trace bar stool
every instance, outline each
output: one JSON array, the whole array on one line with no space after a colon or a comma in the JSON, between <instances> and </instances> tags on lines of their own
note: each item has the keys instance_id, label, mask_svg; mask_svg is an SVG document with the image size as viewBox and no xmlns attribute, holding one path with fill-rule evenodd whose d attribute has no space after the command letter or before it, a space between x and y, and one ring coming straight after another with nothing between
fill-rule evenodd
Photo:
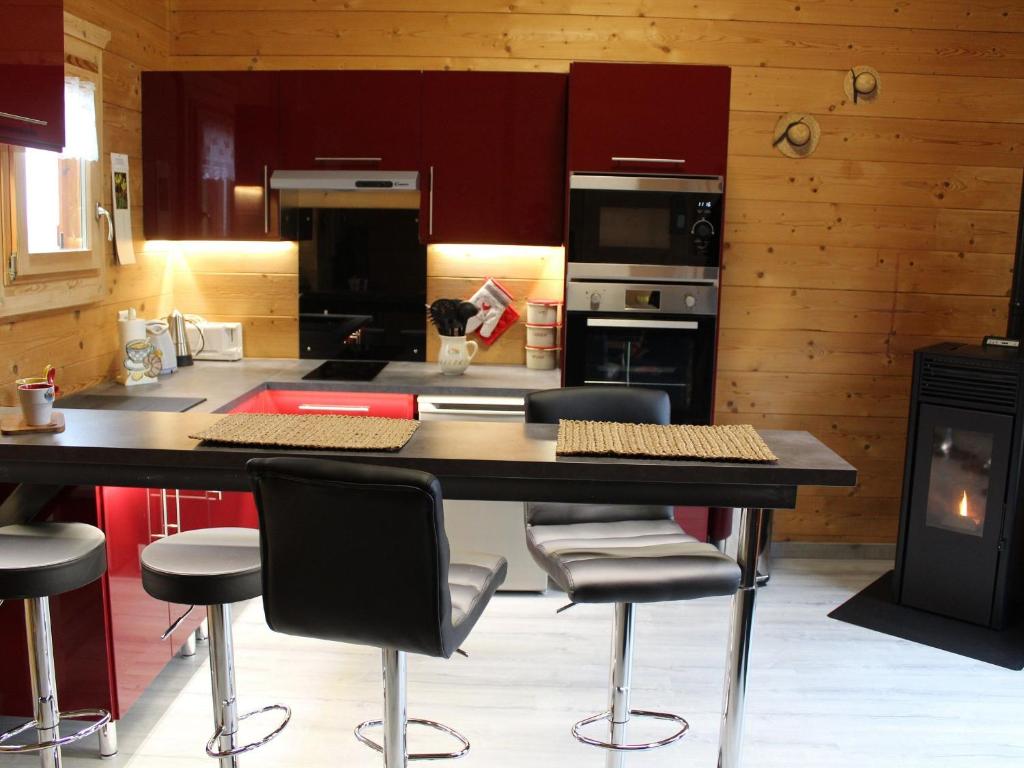
<instances>
[{"instance_id":1,"label":"bar stool","mask_svg":"<svg viewBox=\"0 0 1024 768\"><path fill-rule=\"evenodd\" d=\"M237 710L234 655L231 620L231 604L258 597L261 592L259 534L256 530L241 528L213 528L182 532L156 541L145 548L141 555L142 584L147 593L159 600L192 606L205 604L207 612L211 678L215 732L206 745L206 755L218 759L221 768L236 768L239 756L262 746L280 734L290 721L291 711L286 705L274 704L240 715ZM237 744L239 722L247 718L275 710L283 713L282 721L273 731L256 741L243 745ZM191 611L191 607L167 631L171 633Z\"/></svg>"},{"instance_id":2,"label":"bar stool","mask_svg":"<svg viewBox=\"0 0 1024 768\"><path fill-rule=\"evenodd\" d=\"M505 558L481 554L462 563L450 563L444 524L441 485L433 475L419 471L313 459L251 459L248 465L259 513L264 584L263 599L268 626L276 632L382 648L384 708L383 719L363 722L355 728L355 738L383 755L385 768L405 767L408 760L462 757L471 748L467 739L452 728L430 720L406 718L406 653L448 658L458 651L506 574ZM408 754L406 733L409 722L437 729L457 739L460 748L452 752ZM382 725L383 744L373 741L365 732Z\"/></svg>"},{"instance_id":3,"label":"bar stool","mask_svg":"<svg viewBox=\"0 0 1024 768\"><path fill-rule=\"evenodd\" d=\"M62 763L61 748L98 732L110 723L110 713L102 709L85 709L61 712L58 706L49 604L49 597L80 588L100 578L106 569L105 535L98 528L82 523L41 523L28 525L11 525L0 527L0 602L11 599L23 599L25 604L25 619L35 718L0 735L0 754L38 752L42 768L58 768ZM61 737L59 731L61 719L92 719L91 723L71 734ZM25 745L5 744L8 740L32 728L36 729L38 742Z\"/></svg>"},{"instance_id":4,"label":"bar stool","mask_svg":"<svg viewBox=\"0 0 1024 768\"><path fill-rule=\"evenodd\" d=\"M532 503L526 505L527 545L536 561L568 596L571 603L612 603L616 607L611 659L609 705L607 711L578 721L572 728L572 735L580 742L610 750L608 766L619 766L623 753L663 747L681 739L690 728L686 720L675 714L629 708L637 603L672 601L733 594L739 586L740 571L736 563L712 546L687 535L675 521L671 506L599 505ZM556 423L561 419L669 424L670 403L665 392L622 387L584 386L530 393L525 399L527 423ZM626 742L627 725L632 715L676 722L676 731L661 740L641 744ZM604 720L610 723L610 739L595 739L581 732L585 726Z\"/></svg>"}]
</instances>

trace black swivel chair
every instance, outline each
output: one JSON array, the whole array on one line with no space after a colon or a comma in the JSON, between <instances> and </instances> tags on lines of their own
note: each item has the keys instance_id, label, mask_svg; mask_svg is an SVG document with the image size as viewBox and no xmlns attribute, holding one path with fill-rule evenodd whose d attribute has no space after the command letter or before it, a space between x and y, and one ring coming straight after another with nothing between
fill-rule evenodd
<instances>
[{"instance_id":1,"label":"black swivel chair","mask_svg":"<svg viewBox=\"0 0 1024 768\"><path fill-rule=\"evenodd\" d=\"M252 459L248 464L260 518L264 606L268 625L276 632L382 648L384 687L384 719L361 723L354 731L358 740L383 754L386 768L404 767L409 759L434 759L463 756L469 749L468 740L445 725L406 717L406 652L449 658L467 637L507 572L505 559L481 554L471 562L451 563L444 525L441 487L435 476L419 471L305 458ZM407 722L431 726L460 740L460 749L452 753L408 755L406 743ZM383 725L383 746L364 735L367 728Z\"/></svg>"},{"instance_id":2,"label":"black swivel chair","mask_svg":"<svg viewBox=\"0 0 1024 768\"><path fill-rule=\"evenodd\" d=\"M711 545L697 541L677 526L671 506L529 503L526 508L527 542L533 557L574 603L614 603L615 613L609 708L606 712L578 721L571 730L578 741L620 753L664 746L680 739L689 730L685 719L673 714L629 709L636 603L672 601L733 594L739 586L740 571L736 563ZM670 404L666 392L609 386L586 386L536 392L526 396L526 422L555 423L562 419L669 424ZM631 715L674 721L678 726L674 733L658 741L640 744L626 744L626 728ZM583 735L582 727L603 720L610 722L610 739L606 741Z\"/></svg>"}]
</instances>

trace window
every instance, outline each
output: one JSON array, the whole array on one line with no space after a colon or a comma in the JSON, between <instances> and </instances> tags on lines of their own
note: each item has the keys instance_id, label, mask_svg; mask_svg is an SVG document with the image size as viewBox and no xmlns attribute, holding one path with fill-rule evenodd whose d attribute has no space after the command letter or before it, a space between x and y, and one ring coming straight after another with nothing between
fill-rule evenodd
<instances>
[{"instance_id":1,"label":"window","mask_svg":"<svg viewBox=\"0 0 1024 768\"><path fill-rule=\"evenodd\" d=\"M103 200L100 137L102 129L102 49L86 39L97 40L96 34L78 34L76 20L65 14L65 148L59 153L0 144L0 244L3 255L3 278L0 293L0 317L90 303L102 296L106 230L97 222L96 204Z\"/></svg>"}]
</instances>

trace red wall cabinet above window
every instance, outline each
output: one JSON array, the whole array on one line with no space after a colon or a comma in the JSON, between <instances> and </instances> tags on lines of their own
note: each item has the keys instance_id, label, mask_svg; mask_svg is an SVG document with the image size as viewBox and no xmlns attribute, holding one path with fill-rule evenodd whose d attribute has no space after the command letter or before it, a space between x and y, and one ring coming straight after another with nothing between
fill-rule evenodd
<instances>
[{"instance_id":1,"label":"red wall cabinet above window","mask_svg":"<svg viewBox=\"0 0 1024 768\"><path fill-rule=\"evenodd\" d=\"M280 148L278 74L270 72L145 72L142 77L144 220L145 236L150 239L229 239L244 240L277 239L279 230L278 196L269 189L269 179L278 162Z\"/></svg>"},{"instance_id":2,"label":"red wall cabinet above window","mask_svg":"<svg viewBox=\"0 0 1024 768\"><path fill-rule=\"evenodd\" d=\"M423 75L423 172L421 176L421 240L428 243L455 242L536 245L560 245L563 241L566 98L566 77L560 74L489 72L428 72Z\"/></svg>"},{"instance_id":3,"label":"red wall cabinet above window","mask_svg":"<svg viewBox=\"0 0 1024 768\"><path fill-rule=\"evenodd\" d=\"M413 171L419 167L421 76L418 71L287 71L281 73L281 102L282 168L293 170L382 170Z\"/></svg>"},{"instance_id":4,"label":"red wall cabinet above window","mask_svg":"<svg viewBox=\"0 0 1024 768\"><path fill-rule=\"evenodd\" d=\"M0 37L0 142L60 152L64 145L64 99L63 0L0 0L0 14L6 30Z\"/></svg>"},{"instance_id":5,"label":"red wall cabinet above window","mask_svg":"<svg viewBox=\"0 0 1024 768\"><path fill-rule=\"evenodd\" d=\"M724 175L726 167L730 89L730 71L728 67L712 66L585 63L575 63L571 66L569 82L569 131L568 135L569 171L626 173Z\"/></svg>"}]
</instances>

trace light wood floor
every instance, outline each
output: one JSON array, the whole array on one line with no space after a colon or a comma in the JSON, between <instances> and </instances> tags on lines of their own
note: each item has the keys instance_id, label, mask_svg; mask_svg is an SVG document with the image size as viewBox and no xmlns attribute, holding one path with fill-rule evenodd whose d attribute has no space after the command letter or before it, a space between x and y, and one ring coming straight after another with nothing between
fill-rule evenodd
<instances>
[{"instance_id":1,"label":"light wood floor","mask_svg":"<svg viewBox=\"0 0 1024 768\"><path fill-rule=\"evenodd\" d=\"M778 560L771 585L761 593L754 640L744 755L746 768L914 768L967 768L1024 766L1024 676L830 620L825 614L891 566L881 561ZM409 658L409 715L438 719L466 733L474 747L459 766L593 768L604 765L603 754L574 742L567 732L572 721L604 707L611 607L581 606L555 616L565 597L551 593L543 596L498 596L465 645L472 658L441 659ZM379 653L373 650L275 635L264 626L259 602L248 605L237 618L235 635L239 694L243 709L281 700L293 706L293 723L274 743L241 759L245 766L381 766L379 756L355 742L350 730L359 720L380 717ZM691 734L676 746L628 758L635 768L715 765L729 600L640 606L634 707L679 711L691 721ZM217 764L201 753L211 727L208 669L203 644L195 659L176 659L120 725L122 754L103 765L139 768L210 768ZM65 750L68 768L100 765L84 747ZM413 729L412 749L447 746L442 741ZM31 759L0 758L0 763L17 766L37 764ZM263 726L248 721L242 735L253 736ZM655 729L637 729L636 737L655 735Z\"/></svg>"}]
</instances>

